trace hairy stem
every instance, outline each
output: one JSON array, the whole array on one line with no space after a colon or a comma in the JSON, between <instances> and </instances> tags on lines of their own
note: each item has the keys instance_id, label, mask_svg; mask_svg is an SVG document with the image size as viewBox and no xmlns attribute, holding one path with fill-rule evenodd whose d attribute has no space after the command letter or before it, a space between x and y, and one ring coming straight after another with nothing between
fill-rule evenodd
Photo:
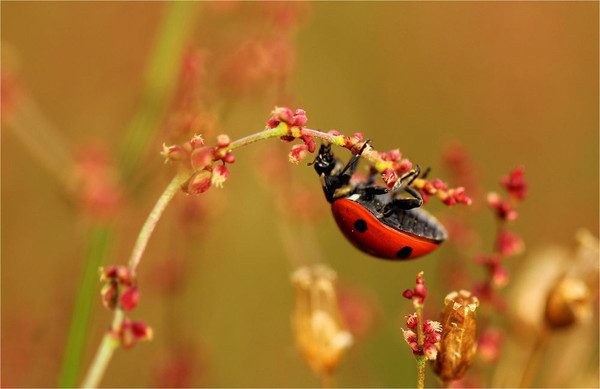
<instances>
[{"instance_id":1,"label":"hairy stem","mask_svg":"<svg viewBox=\"0 0 600 389\"><path fill-rule=\"evenodd\" d=\"M81 386L83 388L97 388L105 372L109 362L114 352L119 346L120 342L117 334L124 319L124 314L121 309L117 309L111 326L111 330L107 332L104 336L91 365Z\"/></svg>"},{"instance_id":2,"label":"hairy stem","mask_svg":"<svg viewBox=\"0 0 600 389\"><path fill-rule=\"evenodd\" d=\"M416 356L417 368L417 388L424 388L425 386L425 380L426 366L427 358L423 355L418 355L420 356Z\"/></svg>"}]
</instances>

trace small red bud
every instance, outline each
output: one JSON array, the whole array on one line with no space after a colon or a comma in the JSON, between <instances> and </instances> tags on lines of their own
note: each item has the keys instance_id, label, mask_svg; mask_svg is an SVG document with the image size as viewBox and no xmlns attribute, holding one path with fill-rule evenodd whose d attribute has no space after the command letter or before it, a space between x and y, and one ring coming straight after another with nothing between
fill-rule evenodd
<instances>
[{"instance_id":1,"label":"small red bud","mask_svg":"<svg viewBox=\"0 0 600 389\"><path fill-rule=\"evenodd\" d=\"M389 188L392 188L398 179L398 177L395 171L391 168L387 168L382 174L383 181L384 181Z\"/></svg>"},{"instance_id":2,"label":"small red bud","mask_svg":"<svg viewBox=\"0 0 600 389\"><path fill-rule=\"evenodd\" d=\"M314 139L314 138L311 137L306 135L304 135L301 137L305 143L307 147L308 152L311 153L315 152L316 148L316 143Z\"/></svg>"},{"instance_id":3,"label":"small red bud","mask_svg":"<svg viewBox=\"0 0 600 389\"><path fill-rule=\"evenodd\" d=\"M303 160L307 155L307 146L303 144L298 144L293 146L289 154L289 161L296 164Z\"/></svg>"},{"instance_id":4,"label":"small red bud","mask_svg":"<svg viewBox=\"0 0 600 389\"><path fill-rule=\"evenodd\" d=\"M294 115L294 120L292 124L294 126L302 127L303 126L307 123L307 119L305 111L301 109L296 110L296 111Z\"/></svg>"},{"instance_id":5,"label":"small red bud","mask_svg":"<svg viewBox=\"0 0 600 389\"><path fill-rule=\"evenodd\" d=\"M407 327L412 330L413 330L416 328L417 324L417 317L416 313L410 314L412 315L407 316Z\"/></svg>"},{"instance_id":6,"label":"small red bud","mask_svg":"<svg viewBox=\"0 0 600 389\"><path fill-rule=\"evenodd\" d=\"M120 299L120 304L124 311L130 311L134 309L139 301L140 297L139 291L137 287L133 286L128 288L121 294Z\"/></svg>"},{"instance_id":7,"label":"small red bud","mask_svg":"<svg viewBox=\"0 0 600 389\"><path fill-rule=\"evenodd\" d=\"M265 129L272 129L276 127L282 122L275 117L272 117L267 123Z\"/></svg>"},{"instance_id":8,"label":"small red bud","mask_svg":"<svg viewBox=\"0 0 600 389\"><path fill-rule=\"evenodd\" d=\"M189 142L191 147L194 149L204 146L204 142L202 136L197 134L193 136L193 137Z\"/></svg>"},{"instance_id":9,"label":"small red bud","mask_svg":"<svg viewBox=\"0 0 600 389\"><path fill-rule=\"evenodd\" d=\"M192 168L197 170L202 169L212 163L214 159L215 149L211 147L200 147L192 152L191 157L191 164Z\"/></svg>"},{"instance_id":10,"label":"small red bud","mask_svg":"<svg viewBox=\"0 0 600 389\"><path fill-rule=\"evenodd\" d=\"M206 171L202 171L195 174L188 182L187 186L184 190L188 193L193 195L200 194L206 191L210 188L211 184L211 173Z\"/></svg>"},{"instance_id":11,"label":"small red bud","mask_svg":"<svg viewBox=\"0 0 600 389\"><path fill-rule=\"evenodd\" d=\"M102 301L104 306L108 309L112 311L116 309L117 304L118 292L118 286L114 281L103 286L101 290Z\"/></svg>"},{"instance_id":12,"label":"small red bud","mask_svg":"<svg viewBox=\"0 0 600 389\"><path fill-rule=\"evenodd\" d=\"M391 150L385 155L385 159L393 162L397 162L397 161L401 160L402 154L398 149L393 149L395 150Z\"/></svg>"},{"instance_id":13,"label":"small red bud","mask_svg":"<svg viewBox=\"0 0 600 389\"><path fill-rule=\"evenodd\" d=\"M360 142L361 142L363 138L363 134L361 133L353 133L348 140L348 146L352 147L353 146L354 146Z\"/></svg>"},{"instance_id":14,"label":"small red bud","mask_svg":"<svg viewBox=\"0 0 600 389\"><path fill-rule=\"evenodd\" d=\"M426 343L423 348L423 352L427 359L431 360L435 360L437 357L438 352L436 347L432 344L430 343Z\"/></svg>"},{"instance_id":15,"label":"small red bud","mask_svg":"<svg viewBox=\"0 0 600 389\"><path fill-rule=\"evenodd\" d=\"M235 156L231 153L229 152L228 151L223 159L224 162L229 163L234 163L235 161Z\"/></svg>"},{"instance_id":16,"label":"small red bud","mask_svg":"<svg viewBox=\"0 0 600 389\"><path fill-rule=\"evenodd\" d=\"M408 299L412 299L413 295L414 295L412 290L408 289L402 293L402 296Z\"/></svg>"},{"instance_id":17,"label":"small red bud","mask_svg":"<svg viewBox=\"0 0 600 389\"><path fill-rule=\"evenodd\" d=\"M182 147L178 145L165 146L167 145L163 143L163 150L161 153L165 158L165 162L172 161L179 161L185 158L186 154L187 154L186 150Z\"/></svg>"},{"instance_id":18,"label":"small red bud","mask_svg":"<svg viewBox=\"0 0 600 389\"><path fill-rule=\"evenodd\" d=\"M231 141L229 136L225 134L221 134L217 136L217 146L220 148L228 147Z\"/></svg>"},{"instance_id":19,"label":"small red bud","mask_svg":"<svg viewBox=\"0 0 600 389\"><path fill-rule=\"evenodd\" d=\"M224 165L219 165L213 169L211 183L212 181L212 185L219 187L222 187L224 182L228 179L229 175L229 169Z\"/></svg>"},{"instance_id":20,"label":"small red bud","mask_svg":"<svg viewBox=\"0 0 600 389\"><path fill-rule=\"evenodd\" d=\"M441 334L436 332L428 334L425 337L425 341L433 344L438 343L441 339Z\"/></svg>"},{"instance_id":21,"label":"small red bud","mask_svg":"<svg viewBox=\"0 0 600 389\"><path fill-rule=\"evenodd\" d=\"M416 284L414 290L414 294L424 299L428 296L428 291L424 284Z\"/></svg>"},{"instance_id":22,"label":"small red bud","mask_svg":"<svg viewBox=\"0 0 600 389\"><path fill-rule=\"evenodd\" d=\"M292 124L294 120L294 116L292 112L289 108L285 107L274 107L276 108L272 111L273 117L280 121L291 125Z\"/></svg>"}]
</instances>

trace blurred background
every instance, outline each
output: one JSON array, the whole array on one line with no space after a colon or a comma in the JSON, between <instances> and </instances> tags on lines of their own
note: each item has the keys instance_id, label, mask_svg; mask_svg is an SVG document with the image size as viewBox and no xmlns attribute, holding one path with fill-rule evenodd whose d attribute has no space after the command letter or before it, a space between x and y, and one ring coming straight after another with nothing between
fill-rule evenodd
<instances>
[{"instance_id":1,"label":"blurred background","mask_svg":"<svg viewBox=\"0 0 600 389\"><path fill-rule=\"evenodd\" d=\"M570 250L581 227L598 237L599 194L598 83L598 3L405 2L289 3L2 2L2 386L21 387L66 385L61 370L74 308L85 313L81 363L75 379L78 384L113 316L102 305L96 280L86 295L80 288L84 274L96 276L96 265L125 264L144 219L176 170L161 158L162 144L182 143L198 131L209 144L223 131L234 140L262 130L274 105L306 109L309 128L346 134L362 132L380 152L399 148L403 155L451 185L465 185L475 204L448 208L434 198L425 207L443 220L459 219L468 226L468 238L460 244L449 242L424 259L400 263L377 260L353 248L338 231L313 168L286 162L290 145L273 139L236 151L228 182L197 197L178 195L159 223L139 268L140 305L128 316L143 320L154 329L154 339L115 353L101 385L112 387L179 386L240 387L306 387L321 385L296 351L290 321L294 302L290 274L300 264L324 261L337 271L343 308L356 341L335 372L336 385L348 387L415 386L415 363L400 330L412 308L401 292L414 286L415 275L423 269L431 294L427 304L434 319L451 287L470 289L486 273L471 261L476 254L493 252L497 225L492 211L484 204L487 191L503 193L499 180L517 166L524 166L530 192L509 229L522 238L527 249L503 262L511 274L510 290L528 256L550 244ZM535 386L598 386L598 315L595 307L588 338L578 337L592 348L577 354L573 377L551 382L552 362L541 360ZM472 385L491 386L495 365L476 360ZM509 333L514 324L501 315L490 315L488 320ZM461 176L448 165L452 155L459 155L467 166ZM550 339L549 350L565 348L562 340ZM464 278L451 279L455 263ZM428 371L427 386L439 385ZM351 153L339 149L341 160Z\"/></svg>"}]
</instances>

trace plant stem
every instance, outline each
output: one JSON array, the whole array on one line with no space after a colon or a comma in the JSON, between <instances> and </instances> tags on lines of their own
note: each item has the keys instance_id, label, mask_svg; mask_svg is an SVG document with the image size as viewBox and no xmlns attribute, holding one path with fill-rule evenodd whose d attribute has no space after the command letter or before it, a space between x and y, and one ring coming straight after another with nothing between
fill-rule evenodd
<instances>
[{"instance_id":1,"label":"plant stem","mask_svg":"<svg viewBox=\"0 0 600 389\"><path fill-rule=\"evenodd\" d=\"M133 277L135 273L145 249L155 227L167 206L170 202L181 186L190 176L190 172L180 172L174 177L158 200L148 217L139 234L130 258L128 265L130 269Z\"/></svg>"},{"instance_id":2,"label":"plant stem","mask_svg":"<svg viewBox=\"0 0 600 389\"><path fill-rule=\"evenodd\" d=\"M423 320L422 316L423 304L418 303L414 299L414 307L416 311L417 321L417 343L422 353L424 342ZM424 388L425 379L426 365L427 358L423 355L415 355L417 366L417 388Z\"/></svg>"},{"instance_id":3,"label":"plant stem","mask_svg":"<svg viewBox=\"0 0 600 389\"><path fill-rule=\"evenodd\" d=\"M114 352L119 346L120 342L118 336L116 334L119 330L124 317L124 312L120 309L116 309L110 331L105 334L92 363L81 386L83 388L96 388L98 385L105 372L109 362Z\"/></svg>"},{"instance_id":4,"label":"plant stem","mask_svg":"<svg viewBox=\"0 0 600 389\"><path fill-rule=\"evenodd\" d=\"M87 240L88 247L84 261L85 266L77 293L70 325L58 383L60 387L73 387L77 385L87 329L93 302L96 296L95 292L98 278L98 269L104 261L107 256L114 232L112 226L96 223L89 228Z\"/></svg>"},{"instance_id":5,"label":"plant stem","mask_svg":"<svg viewBox=\"0 0 600 389\"><path fill-rule=\"evenodd\" d=\"M420 356L415 356L417 364L417 388L424 388L425 382L426 365L427 359L424 355L418 355Z\"/></svg>"},{"instance_id":6,"label":"plant stem","mask_svg":"<svg viewBox=\"0 0 600 389\"><path fill-rule=\"evenodd\" d=\"M135 276L135 271L155 227L167 206L185 181L189 178L189 172L180 172L174 177L158 200L148 217L141 230L135 245L128 265L133 276ZM110 331L105 334L94 359L83 382L82 387L97 387L115 350L120 344L118 337L114 334L118 334L124 318L124 312L118 307L115 313Z\"/></svg>"}]
</instances>

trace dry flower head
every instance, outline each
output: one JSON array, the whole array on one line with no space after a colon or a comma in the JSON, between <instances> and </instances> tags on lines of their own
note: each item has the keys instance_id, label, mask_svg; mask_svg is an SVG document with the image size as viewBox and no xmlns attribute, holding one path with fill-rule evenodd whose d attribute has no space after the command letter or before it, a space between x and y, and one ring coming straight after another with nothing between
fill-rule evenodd
<instances>
[{"instance_id":1,"label":"dry flower head","mask_svg":"<svg viewBox=\"0 0 600 389\"><path fill-rule=\"evenodd\" d=\"M303 358L309 365L315 374L319 376L330 375L338 365L343 355L352 344L353 338L342 322L335 289L336 274L333 270L323 265L298 268L292 275L291 280L295 287L295 306L292 318L292 326L295 333L297 346Z\"/></svg>"}]
</instances>

